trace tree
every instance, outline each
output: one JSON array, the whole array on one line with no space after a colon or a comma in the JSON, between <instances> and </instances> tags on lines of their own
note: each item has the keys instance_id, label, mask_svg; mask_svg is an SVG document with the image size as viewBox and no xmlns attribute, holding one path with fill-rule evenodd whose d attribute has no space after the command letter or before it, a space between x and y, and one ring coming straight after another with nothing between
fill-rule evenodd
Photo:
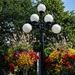
<instances>
[{"instance_id":1,"label":"tree","mask_svg":"<svg viewBox=\"0 0 75 75\"><path fill-rule=\"evenodd\" d=\"M9 42L12 35L13 37L13 33L19 34L20 31L22 31L22 25L27 21L28 17L28 15L29 17L31 12L29 12L30 9L32 10L34 9L31 9L32 8L31 0L25 0L27 1L23 0L22 1L20 0L9 0L3 1L5 0L0 0L0 48L2 48L2 49L0 49L1 51L3 48L4 47L6 46L7 47L6 45L10 43Z\"/></svg>"},{"instance_id":2,"label":"tree","mask_svg":"<svg viewBox=\"0 0 75 75\"><path fill-rule=\"evenodd\" d=\"M32 3L31 0L0 0L0 51L3 55L6 54L7 54L8 43L9 45L10 43L11 36L12 38L14 33L17 34L17 35L19 41L19 37L18 36L21 35L22 29L23 24L29 20L29 16L35 11L33 5L32 7ZM2 60L2 59L0 59L1 62ZM0 65L1 64L3 63L0 63ZM2 58L2 56L0 57ZM1 68L2 70L2 67Z\"/></svg>"},{"instance_id":3,"label":"tree","mask_svg":"<svg viewBox=\"0 0 75 75\"><path fill-rule=\"evenodd\" d=\"M63 4L62 0L55 0L57 1L51 0L41 0L41 2L45 4L47 8L45 15L46 14L51 14L53 16L55 23L57 23L61 25L62 29L61 33L60 34L62 33L62 37L63 35L67 42L69 38L69 42L70 40L73 44L73 48L75 46L74 43L74 39L75 35L74 37L75 33L74 30L75 32L74 26L75 28L74 23L75 25L75 12L74 11L68 12L70 11L64 11L65 6L63 6L64 2ZM58 35L54 36L56 35L52 33L51 29L49 29L49 32L48 30L46 34L49 35L50 33L50 38L53 37L51 38L55 37L54 38ZM52 26L52 25L51 24L51 26ZM57 39L57 38L56 37L56 39ZM61 41L61 38L60 39Z\"/></svg>"},{"instance_id":4,"label":"tree","mask_svg":"<svg viewBox=\"0 0 75 75\"><path fill-rule=\"evenodd\" d=\"M64 8L63 3L61 0L41 0L41 3L45 4L47 8L47 9L44 15L49 14L51 14L54 18L54 23L57 23L61 25L62 29L62 30L59 34L55 34L50 30L52 29L47 30L49 29L46 30L45 35L46 40L48 37L48 42L49 43L45 44L45 48L44 52L45 50L45 55L48 56L51 50L52 51L56 49L58 48L62 49L60 48L65 49L66 48L67 50L70 46L71 48L71 42L74 49L75 47L75 40L74 42L75 34L75 28L74 30L75 26L74 23L75 25L75 12L74 11L68 12L70 11L64 11L65 6ZM51 74L50 72L49 74L50 71L47 71L48 73L47 73L48 75ZM51 28L53 24L50 24L50 28ZM57 43L61 45L57 46L56 45L58 44ZM67 45L65 45L66 42ZM52 75L53 73L54 72L53 70ZM54 75L58 75L56 74L54 74Z\"/></svg>"},{"instance_id":5,"label":"tree","mask_svg":"<svg viewBox=\"0 0 75 75\"><path fill-rule=\"evenodd\" d=\"M64 9L63 2L62 2L59 0L56 1L52 0L40 0L42 1L37 0L38 3L43 3L46 7L46 11L43 16L47 15L45 14L50 14L54 17L54 21L59 24L62 25L61 19L62 21L64 19L63 15L64 17ZM51 38L55 37L54 38L58 35L53 34L53 32L51 30L52 24L50 24L50 28L48 27L49 28L45 28L45 34L44 32L45 38L45 42L47 40L47 42L51 41L49 42L53 43L53 39ZM40 39L39 34L39 33L36 34L37 40L39 40ZM46 45L49 43L45 44L45 48L49 46ZM58 10L59 10L59 11L58 12ZM60 13L61 13L61 14L60 15ZM49 39L47 39L47 38L48 38ZM38 43L37 44L38 46ZM40 49L39 48L39 50L40 50Z\"/></svg>"},{"instance_id":6,"label":"tree","mask_svg":"<svg viewBox=\"0 0 75 75\"><path fill-rule=\"evenodd\" d=\"M12 36L14 31L16 33L19 34L22 30L22 28L23 24L29 20L29 17L32 13L33 12L35 11L33 6L32 5L31 0L10 0L12 1L8 0L4 1L5 0L0 0L0 9L1 7L0 12L0 36L1 34L0 41L0 45L4 44L6 40L6 38L7 40L9 35L9 38L11 34Z\"/></svg>"}]
</instances>

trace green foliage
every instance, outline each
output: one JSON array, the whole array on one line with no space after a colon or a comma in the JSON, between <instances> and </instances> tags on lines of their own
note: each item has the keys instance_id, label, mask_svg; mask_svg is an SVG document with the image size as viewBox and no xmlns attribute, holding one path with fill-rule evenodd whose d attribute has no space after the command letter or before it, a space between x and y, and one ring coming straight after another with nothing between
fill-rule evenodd
<instances>
[{"instance_id":1,"label":"green foliage","mask_svg":"<svg viewBox=\"0 0 75 75\"><path fill-rule=\"evenodd\" d=\"M18 34L22 31L22 27L24 23L28 21L30 16L32 13L33 12L35 11L33 6L32 5L31 0L0 0L0 36L1 34L0 40L0 44L4 44L5 42L6 36L8 40L8 36L9 37L13 35L13 31L14 32Z\"/></svg>"},{"instance_id":2,"label":"green foliage","mask_svg":"<svg viewBox=\"0 0 75 75\"><path fill-rule=\"evenodd\" d=\"M63 49L64 49L66 45L64 43L64 42L68 43L67 45L69 44L68 48L69 47L71 47L75 48L75 24L74 26L75 22L75 12L74 11L68 12L70 11L64 11L65 6L64 8L63 4L65 4L60 0L40 0L42 1L40 2L45 4L47 9L46 10L45 14L43 15L50 14L53 16L54 20L54 22L59 24L60 26L61 24L62 29L60 33L58 34L54 34L51 30L50 28L48 31L48 28L45 32L45 38L47 39L48 37L48 44L44 44L46 45L45 48L45 52L46 58L48 56L51 51L57 49L55 48L59 48L63 47ZM48 75L52 73L54 72L51 72L48 70L47 69ZM59 43L62 45L60 47L60 45L56 47L56 44ZM50 24L50 26L51 28L53 24ZM53 75L57 75L59 74L55 74ZM64 40L65 38L65 42ZM71 42L69 43L67 42Z\"/></svg>"},{"instance_id":3,"label":"green foliage","mask_svg":"<svg viewBox=\"0 0 75 75\"><path fill-rule=\"evenodd\" d=\"M9 44L8 40L9 42L12 36L13 39L13 34L16 33L17 34L17 38L19 41L18 35L19 37L21 30L22 32L22 27L24 23L28 22L29 20L30 15L36 10L33 9L35 9L32 5L31 0L0 0L0 51L3 55L6 54L4 55L8 54L7 50L8 46L7 45ZM3 57L1 55L0 59L1 63L0 61L0 65L5 63L3 62L4 60L5 59L2 60ZM0 69L1 69L6 66L1 66Z\"/></svg>"},{"instance_id":4,"label":"green foliage","mask_svg":"<svg viewBox=\"0 0 75 75\"><path fill-rule=\"evenodd\" d=\"M74 28L75 28L75 25L74 25L75 24L75 12L74 11L69 12L69 11L64 11L64 9L65 7L63 6L64 3L61 0L55 0L55 1L54 0L42 0L41 2L44 3L46 6L47 7L46 13L45 13L45 16L46 14L52 14L53 17L54 18L54 22L60 24L62 28L62 30L60 34L62 33L63 35L62 36L64 36L64 38L68 38L66 39L67 42L67 39L69 39L69 41L71 41L73 43L73 47L75 47L75 41L74 41L74 38L75 38L75 29ZM47 37L47 35L50 37L50 39L54 37L54 38L57 38L57 35L53 34L52 32L51 29L49 31L46 32L46 37ZM61 38L59 37L61 42ZM51 27L52 27L52 24L51 24ZM49 35L50 35L50 36Z\"/></svg>"},{"instance_id":5,"label":"green foliage","mask_svg":"<svg viewBox=\"0 0 75 75\"><path fill-rule=\"evenodd\" d=\"M47 43L45 42L45 48L48 48L46 49L45 49L45 53L51 52L49 51L52 50L56 47L55 46L54 44L57 42L57 43L64 40L65 38L65 42L71 42L73 46L74 49L75 45L75 40L74 42L75 34L75 28L74 30L75 26L74 23L75 25L75 12L74 11L68 12L70 11L64 11L65 6L63 6L64 2L63 4L62 0L54 0L56 1L52 0L40 0L42 1L37 0L39 4L40 3L41 3L45 4L46 8L46 11L43 16L45 16L47 14L51 14L53 16L54 20L53 22L55 22L51 24L50 23L50 28L48 27L47 29L45 26L45 30L44 33L45 39L44 40L46 41L47 39ZM55 23L57 23L61 26L62 29L60 33L58 34L54 34L51 29L53 24ZM34 30L34 36L37 38L37 42L40 38L40 34L39 32L38 34L39 30ZM34 43L35 48L38 48L35 50L39 49L40 51L40 43L36 43L36 46Z\"/></svg>"},{"instance_id":6,"label":"green foliage","mask_svg":"<svg viewBox=\"0 0 75 75\"><path fill-rule=\"evenodd\" d=\"M4 74L3 73L5 70L7 72L9 67L7 62L5 62L4 55L7 55L8 54L7 50L7 46L2 46L4 47L0 47L0 74Z\"/></svg>"},{"instance_id":7,"label":"green foliage","mask_svg":"<svg viewBox=\"0 0 75 75\"><path fill-rule=\"evenodd\" d=\"M29 18L32 13L37 13L36 8L36 7L38 4L34 7L32 5L31 0L0 0L0 51L3 51L3 53L5 49L3 49L7 47L3 47L7 44L5 44L7 40L8 41L11 36L13 36L13 33L19 34L16 36L19 36L21 31L22 31L22 28L23 24L29 21ZM68 11L64 11L65 6L63 6L64 2L63 4L62 0L37 0L39 4L40 2L45 4L47 9L46 10L46 11L43 16L45 16L47 14L52 14L52 15L54 18L54 22L60 24L62 28L62 30L60 34L54 34L51 30L51 28L49 29L45 28L45 34L44 32L45 40L46 42L46 38L48 40L46 44L45 42L45 54L47 57L49 53L52 49L56 48L55 47L54 43L58 42L64 39L62 37L63 35L65 39L73 43L74 44L72 44L75 49L75 25L74 26L75 22L75 13L74 11L70 12ZM33 30L32 33L34 37L35 34L36 40L39 42L36 42L32 45L34 45L34 49L37 50L41 51L40 50L40 34L38 28L37 30ZM51 26L52 28L52 24L50 24L50 28ZM21 48L19 45L18 49L20 47L21 49L22 45ZM58 36L59 35L61 36Z\"/></svg>"}]
</instances>

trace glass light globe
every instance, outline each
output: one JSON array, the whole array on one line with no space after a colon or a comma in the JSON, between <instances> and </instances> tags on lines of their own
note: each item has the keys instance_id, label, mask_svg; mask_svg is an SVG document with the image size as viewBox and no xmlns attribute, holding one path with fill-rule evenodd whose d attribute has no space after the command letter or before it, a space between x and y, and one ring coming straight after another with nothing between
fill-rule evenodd
<instances>
[{"instance_id":1,"label":"glass light globe","mask_svg":"<svg viewBox=\"0 0 75 75\"><path fill-rule=\"evenodd\" d=\"M53 19L52 15L48 14L44 17L44 21L47 22L52 22L53 20Z\"/></svg>"},{"instance_id":2,"label":"glass light globe","mask_svg":"<svg viewBox=\"0 0 75 75\"><path fill-rule=\"evenodd\" d=\"M43 4L39 4L37 8L38 12L45 12L46 8L47 7Z\"/></svg>"},{"instance_id":3,"label":"glass light globe","mask_svg":"<svg viewBox=\"0 0 75 75\"><path fill-rule=\"evenodd\" d=\"M27 24L24 24L22 28L25 33L29 33L32 29L32 27L29 23L25 23Z\"/></svg>"},{"instance_id":4,"label":"glass light globe","mask_svg":"<svg viewBox=\"0 0 75 75\"><path fill-rule=\"evenodd\" d=\"M56 24L52 26L52 31L57 34L58 32L59 34L61 30L61 26L57 24Z\"/></svg>"},{"instance_id":5,"label":"glass light globe","mask_svg":"<svg viewBox=\"0 0 75 75\"><path fill-rule=\"evenodd\" d=\"M38 22L39 20L39 16L36 14L32 14L30 18L31 22Z\"/></svg>"}]
</instances>

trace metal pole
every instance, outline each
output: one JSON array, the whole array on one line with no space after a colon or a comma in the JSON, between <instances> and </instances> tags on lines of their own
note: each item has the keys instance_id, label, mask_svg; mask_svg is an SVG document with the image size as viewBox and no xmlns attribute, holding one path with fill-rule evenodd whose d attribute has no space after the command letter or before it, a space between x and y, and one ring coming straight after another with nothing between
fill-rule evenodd
<instances>
[{"instance_id":1,"label":"metal pole","mask_svg":"<svg viewBox=\"0 0 75 75\"><path fill-rule=\"evenodd\" d=\"M45 67L44 62L44 25L43 18L43 14L44 13L40 12L40 20L39 24L40 36L40 44L41 42L40 49L40 53L39 51L40 58L38 62L37 63L37 75L45 75L45 69L44 65Z\"/></svg>"},{"instance_id":2,"label":"metal pole","mask_svg":"<svg viewBox=\"0 0 75 75\"><path fill-rule=\"evenodd\" d=\"M40 24L40 30L41 28L40 33L40 44L41 42L40 48L40 52L37 53L40 55L40 58L37 62L37 75L45 75L45 71L44 58L44 33L43 28L43 24Z\"/></svg>"},{"instance_id":3,"label":"metal pole","mask_svg":"<svg viewBox=\"0 0 75 75\"><path fill-rule=\"evenodd\" d=\"M44 36L43 32L40 32L40 36L41 36L40 40L41 44L41 56L40 54L41 58L41 64L40 62L41 66L41 75L44 75L45 72L44 71L45 67L44 69Z\"/></svg>"},{"instance_id":4,"label":"metal pole","mask_svg":"<svg viewBox=\"0 0 75 75\"><path fill-rule=\"evenodd\" d=\"M40 57L41 57L40 60L40 65L41 67L40 66L41 70L41 75L45 75L45 71L44 73L45 70L44 65L45 67L44 62L44 25L43 18L43 14L44 13L40 12L40 22L39 26L40 30L40 41L41 45L40 48L41 46Z\"/></svg>"}]
</instances>

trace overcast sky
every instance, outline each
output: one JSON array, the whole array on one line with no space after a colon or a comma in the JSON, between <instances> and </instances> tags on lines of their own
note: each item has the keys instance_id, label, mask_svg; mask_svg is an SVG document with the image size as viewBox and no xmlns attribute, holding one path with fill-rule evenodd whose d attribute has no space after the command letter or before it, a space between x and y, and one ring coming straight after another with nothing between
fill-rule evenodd
<instances>
[{"instance_id":1,"label":"overcast sky","mask_svg":"<svg viewBox=\"0 0 75 75\"><path fill-rule=\"evenodd\" d=\"M65 9L66 10L72 11L73 9L75 12L75 0L61 0L64 2L64 6L66 6Z\"/></svg>"}]
</instances>

